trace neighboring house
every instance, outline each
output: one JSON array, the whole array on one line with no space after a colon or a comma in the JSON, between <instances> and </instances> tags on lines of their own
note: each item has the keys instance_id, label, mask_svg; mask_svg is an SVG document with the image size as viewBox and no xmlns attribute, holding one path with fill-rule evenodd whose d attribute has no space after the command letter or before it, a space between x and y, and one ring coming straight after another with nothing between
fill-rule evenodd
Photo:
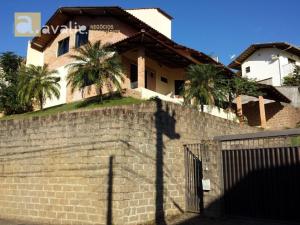
<instances>
[{"instance_id":1,"label":"neighboring house","mask_svg":"<svg viewBox=\"0 0 300 225\"><path fill-rule=\"evenodd\" d=\"M55 69L59 71L61 90L61 94L59 99L47 100L46 107L67 103L82 99L81 93L78 91L71 93L70 88L67 84L66 78L68 70L65 66L72 62L69 55L73 53L73 48L78 47L83 44L88 40L92 42L99 40L104 44L109 43L113 45L121 56L125 80L122 84L122 88L137 91L144 98L148 98L157 95L164 100L169 100L175 102L181 102L179 95L181 86L186 81L186 76L185 72L188 65L195 63L204 63L215 64L225 68L228 73L232 73L230 70L210 57L203 53L176 43L170 39L172 30L172 17L165 12L158 8L140 9L133 9L125 10L119 7L64 7L57 10L46 24L48 28L72 24L74 26L66 32L59 33L43 34L34 38L28 45L27 58L27 64L41 65L48 64L51 69ZM88 27L88 34L84 35L80 34L77 28L83 25ZM92 92L83 94L85 98L96 95L97 93L96 89L92 87Z\"/></svg>"},{"instance_id":2,"label":"neighboring house","mask_svg":"<svg viewBox=\"0 0 300 225\"><path fill-rule=\"evenodd\" d=\"M245 77L256 79L260 83L274 86L272 91L276 97L270 98L264 96L265 100L261 100L248 96L244 96L239 100L240 104L239 108L243 107L243 115L247 118L249 125L256 126L260 126L263 116L264 126L265 128L274 129L293 128L299 126L300 118L300 109L295 107L300 107L300 97L298 87L287 87L283 86L283 78L294 72L295 66L300 66L300 48L283 42L272 43L256 44L252 45L237 57L234 61L229 64L230 68L237 70L239 74ZM261 105L265 105L263 111L259 109ZM260 111L260 114L256 113Z\"/></svg>"},{"instance_id":3,"label":"neighboring house","mask_svg":"<svg viewBox=\"0 0 300 225\"><path fill-rule=\"evenodd\" d=\"M242 76L247 76L247 77L256 79L258 82L270 85L277 86L282 86L284 77L292 73L296 65L300 65L300 48L283 42L277 42L273 43L253 44L237 57L234 61L229 64L229 67L236 70L241 71Z\"/></svg>"}]
</instances>

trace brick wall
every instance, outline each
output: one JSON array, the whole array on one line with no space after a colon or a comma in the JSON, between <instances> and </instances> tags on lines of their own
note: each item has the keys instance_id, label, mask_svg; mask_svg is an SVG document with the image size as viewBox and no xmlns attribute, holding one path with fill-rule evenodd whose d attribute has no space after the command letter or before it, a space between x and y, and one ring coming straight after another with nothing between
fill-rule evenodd
<instances>
[{"instance_id":1,"label":"brick wall","mask_svg":"<svg viewBox=\"0 0 300 225\"><path fill-rule=\"evenodd\" d=\"M278 102L275 102L271 103L265 104L265 108L267 123L267 128L271 130L277 130L291 128L295 128L298 122L299 124L300 120L300 112L299 108L297 108L291 105L284 105ZM248 120L248 124L251 126L260 126L260 118L258 102L250 102L250 103L243 105L243 112L245 116L246 116Z\"/></svg>"},{"instance_id":2,"label":"brick wall","mask_svg":"<svg viewBox=\"0 0 300 225\"><path fill-rule=\"evenodd\" d=\"M240 128L238 124L174 104L154 102L148 102L139 105L105 108L95 110L66 113L45 117L36 117L28 120L0 121L0 218L9 219L17 219L27 222L62 224L135 224L155 219L155 214L160 215L160 211L163 207L168 215L177 214L185 209L184 185L185 181L183 143L196 143L219 135L257 131L249 127Z\"/></svg>"}]
</instances>

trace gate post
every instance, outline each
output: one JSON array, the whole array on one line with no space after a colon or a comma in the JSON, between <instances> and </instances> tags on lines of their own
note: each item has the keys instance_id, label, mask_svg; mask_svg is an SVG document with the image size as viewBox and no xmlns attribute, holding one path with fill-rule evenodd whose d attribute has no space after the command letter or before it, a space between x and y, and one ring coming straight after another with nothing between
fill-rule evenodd
<instances>
[{"instance_id":1,"label":"gate post","mask_svg":"<svg viewBox=\"0 0 300 225\"><path fill-rule=\"evenodd\" d=\"M205 215L212 217L220 217L222 213L222 205L223 199L222 201L223 185L222 187L223 182L222 175L223 175L222 166L222 158L220 145L220 141L205 141L206 150L208 155L208 159L202 158L204 165L203 170L203 179L209 179L211 186L211 190L207 191L204 191L204 209Z\"/></svg>"}]
</instances>

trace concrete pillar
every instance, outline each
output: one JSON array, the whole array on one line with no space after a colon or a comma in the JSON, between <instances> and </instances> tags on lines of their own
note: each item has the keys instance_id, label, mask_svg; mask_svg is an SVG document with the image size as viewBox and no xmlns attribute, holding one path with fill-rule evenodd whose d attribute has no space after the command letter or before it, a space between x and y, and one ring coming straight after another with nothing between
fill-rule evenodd
<instances>
[{"instance_id":1,"label":"concrete pillar","mask_svg":"<svg viewBox=\"0 0 300 225\"><path fill-rule=\"evenodd\" d=\"M145 49L142 47L141 46L138 50L137 64L138 76L138 88L142 87L145 88Z\"/></svg>"},{"instance_id":2,"label":"concrete pillar","mask_svg":"<svg viewBox=\"0 0 300 225\"><path fill-rule=\"evenodd\" d=\"M261 125L262 128L266 128L267 124L266 125L266 120L265 107L264 100L263 96L259 96L259 109L260 113Z\"/></svg>"},{"instance_id":3,"label":"concrete pillar","mask_svg":"<svg viewBox=\"0 0 300 225\"><path fill-rule=\"evenodd\" d=\"M243 116L242 105L242 99L240 95L239 96L238 95L236 99L237 113L240 118L241 117Z\"/></svg>"},{"instance_id":4,"label":"concrete pillar","mask_svg":"<svg viewBox=\"0 0 300 225\"><path fill-rule=\"evenodd\" d=\"M242 107L242 99L240 94L239 96L237 96L236 100L237 112L238 118L240 122L240 125L242 128L244 121Z\"/></svg>"}]
</instances>

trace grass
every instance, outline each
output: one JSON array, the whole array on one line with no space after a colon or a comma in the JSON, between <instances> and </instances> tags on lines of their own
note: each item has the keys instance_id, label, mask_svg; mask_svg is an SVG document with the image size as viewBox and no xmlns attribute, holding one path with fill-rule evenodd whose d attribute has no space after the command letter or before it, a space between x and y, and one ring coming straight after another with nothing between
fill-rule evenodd
<instances>
[{"instance_id":1,"label":"grass","mask_svg":"<svg viewBox=\"0 0 300 225\"><path fill-rule=\"evenodd\" d=\"M82 109L92 109L102 107L118 106L122 105L139 104L145 101L143 100L137 99L130 97L124 97L114 96L116 97L104 98L102 103L100 103L99 98L100 97L93 97L88 99L75 102L67 104L64 104L52 107L37 111L20 114L11 115L0 118L0 120L22 119L24 119L36 116L46 116L56 114L61 112L74 111Z\"/></svg>"}]
</instances>

